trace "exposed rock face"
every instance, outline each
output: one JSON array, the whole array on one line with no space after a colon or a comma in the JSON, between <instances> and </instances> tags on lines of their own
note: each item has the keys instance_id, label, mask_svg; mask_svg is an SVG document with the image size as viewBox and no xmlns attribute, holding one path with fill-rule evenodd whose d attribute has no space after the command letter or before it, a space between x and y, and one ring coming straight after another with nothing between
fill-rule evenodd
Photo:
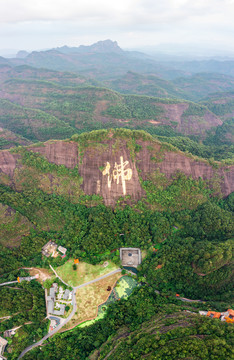
<instances>
[{"instance_id":1,"label":"exposed rock face","mask_svg":"<svg viewBox=\"0 0 234 360\"><path fill-rule=\"evenodd\" d=\"M158 167L162 173L163 173L169 178L177 171L183 172L186 176L192 176L193 179L197 179L201 178L205 180L211 180L215 175L223 179L221 183L221 189L222 193L226 196L231 193L234 189L234 167L231 167L228 172L228 167L219 169L214 169L209 165L205 163L192 160L192 159L180 154L172 152L167 152L169 153L165 153L164 162L160 163Z\"/></svg>"},{"instance_id":2,"label":"exposed rock face","mask_svg":"<svg viewBox=\"0 0 234 360\"><path fill-rule=\"evenodd\" d=\"M103 196L105 204L113 206L118 198L125 195L130 195L132 199L137 200L143 196L144 192L140 185L139 178L135 163L131 159L129 151L126 146L122 146L116 151L112 148L113 142L111 141L103 152L99 154L95 151L90 150L85 153L82 164L79 168L79 172L83 179L83 189L85 193L90 195L97 194Z\"/></svg>"},{"instance_id":3,"label":"exposed rock face","mask_svg":"<svg viewBox=\"0 0 234 360\"><path fill-rule=\"evenodd\" d=\"M47 158L49 162L54 163L58 165L64 165L69 168L73 168L77 165L78 161L78 154L77 143L71 142L57 141L53 141L55 142L49 142L45 143L43 147L31 147L28 149L34 152L38 152L42 155L43 155Z\"/></svg>"},{"instance_id":4,"label":"exposed rock face","mask_svg":"<svg viewBox=\"0 0 234 360\"><path fill-rule=\"evenodd\" d=\"M137 155L137 159L138 167L141 172L142 180L146 180L148 174L158 169L163 173L169 178L178 172L183 172L186 176L190 176L194 179L212 180L216 176L222 179L221 184L221 190L223 195L226 196L234 191L234 166L226 167L215 169L211 166L204 162L200 161L196 161L191 158L184 155L180 153L174 152L164 152L164 153L160 162L156 163L150 160L152 155L147 148L151 143L141 142L142 147L142 151ZM160 146L155 144L154 149L160 151Z\"/></svg>"},{"instance_id":5,"label":"exposed rock face","mask_svg":"<svg viewBox=\"0 0 234 360\"><path fill-rule=\"evenodd\" d=\"M1 151L0 154L0 173L2 172L11 177L13 177L14 171L16 167L16 162L17 156L12 154L8 151Z\"/></svg>"},{"instance_id":6,"label":"exposed rock face","mask_svg":"<svg viewBox=\"0 0 234 360\"><path fill-rule=\"evenodd\" d=\"M211 186L213 181L218 178L221 187L221 191L225 197L234 190L234 166L214 168L204 161L197 161L180 152L176 152L165 150L159 143L152 141L137 140L137 144L142 148L137 152L130 152L130 148L126 139L109 137L100 143L91 142L88 146L83 148L82 152L78 154L78 146L77 142L55 141L46 143L40 147L29 147L28 149L34 152L38 152L46 157L50 162L72 168L79 164L78 170L83 179L82 188L85 194L91 195L95 194L103 196L105 205L114 206L118 198L125 195L130 195L132 200L138 200L144 196L144 191L140 184L139 173L143 180L146 180L149 174L157 170L170 178L179 171L195 179L201 178L205 180L210 180ZM16 163L20 155L11 153L3 150L0 154L0 171L8 175L13 179L15 167L21 166Z\"/></svg>"},{"instance_id":7,"label":"exposed rock face","mask_svg":"<svg viewBox=\"0 0 234 360\"><path fill-rule=\"evenodd\" d=\"M168 123L168 125L171 125L171 121L177 122L176 130L186 135L193 134L203 134L207 130L213 127L216 127L223 124L222 120L215 115L209 111L206 111L203 117L194 115L184 116L184 112L189 108L189 104L185 103L169 104L165 104L161 103L157 105L159 105L164 109L165 113L162 118L162 123Z\"/></svg>"}]
</instances>

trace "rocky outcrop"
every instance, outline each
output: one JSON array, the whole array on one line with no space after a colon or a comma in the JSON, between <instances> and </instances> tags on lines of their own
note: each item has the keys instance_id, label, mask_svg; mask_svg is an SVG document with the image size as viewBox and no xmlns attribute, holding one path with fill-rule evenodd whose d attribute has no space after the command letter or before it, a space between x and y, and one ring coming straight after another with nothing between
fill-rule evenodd
<instances>
[{"instance_id":1,"label":"rocky outcrop","mask_svg":"<svg viewBox=\"0 0 234 360\"><path fill-rule=\"evenodd\" d=\"M210 181L210 187L217 183L221 188L223 196L226 196L234 190L234 166L226 166L214 168L206 162L198 160L188 156L181 152L172 151L155 141L149 141L137 140L138 151L133 151L133 147L129 146L129 141L123 138L112 138L111 136L100 142L89 142L78 151L78 144L74 141L58 141L48 142L41 146L36 147L32 146L27 149L34 152L38 152L46 157L49 162L59 165L63 165L69 168L73 168L78 165L78 171L83 180L81 187L85 194L90 195L96 194L102 196L106 205L114 206L118 198L129 194L132 200L140 200L144 195L144 191L141 186L139 176L145 181L150 174L157 170L169 179L178 172L182 172L187 176L197 179L201 178ZM13 179L15 168L20 166L17 162L18 154L13 154L8 151L2 151L0 154L0 172L5 173Z\"/></svg>"},{"instance_id":2,"label":"rocky outcrop","mask_svg":"<svg viewBox=\"0 0 234 360\"><path fill-rule=\"evenodd\" d=\"M113 149L113 141L110 141L103 150L102 152L90 149L85 153L82 163L79 168L79 172L83 179L83 184L82 186L85 193L90 195L97 194L102 196L106 205L110 205L113 206L118 198L125 195L130 195L133 200L138 200L143 196L144 192L140 185L138 172L136 168L136 164L132 161L128 148L122 144L118 150Z\"/></svg>"},{"instance_id":3,"label":"rocky outcrop","mask_svg":"<svg viewBox=\"0 0 234 360\"><path fill-rule=\"evenodd\" d=\"M13 177L14 171L16 167L17 155L13 154L12 154L8 151L5 150L0 152L0 174L1 172L11 177Z\"/></svg>"},{"instance_id":4,"label":"rocky outcrop","mask_svg":"<svg viewBox=\"0 0 234 360\"><path fill-rule=\"evenodd\" d=\"M38 152L42 155L46 157L49 162L54 163L58 165L63 165L69 168L73 168L77 165L78 161L78 152L77 143L72 142L58 141L55 141L51 142L47 142L43 144L45 145L38 147L33 147L27 148L30 150L34 152Z\"/></svg>"},{"instance_id":5,"label":"rocky outcrop","mask_svg":"<svg viewBox=\"0 0 234 360\"><path fill-rule=\"evenodd\" d=\"M169 104L157 103L164 109L164 114L161 119L163 124L173 125L177 131L182 133L186 135L192 134L196 135L200 134L204 134L206 130L208 130L213 127L216 127L222 125L223 121L211 112L207 110L202 116L196 115L191 115L185 116L185 112L189 107L189 103L181 103Z\"/></svg>"}]
</instances>

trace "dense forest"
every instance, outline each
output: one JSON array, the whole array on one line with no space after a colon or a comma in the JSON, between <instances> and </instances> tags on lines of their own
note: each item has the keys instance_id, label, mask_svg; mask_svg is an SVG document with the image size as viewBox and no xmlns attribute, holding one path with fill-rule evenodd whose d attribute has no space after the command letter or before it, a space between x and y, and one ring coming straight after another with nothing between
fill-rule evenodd
<instances>
[{"instance_id":1,"label":"dense forest","mask_svg":"<svg viewBox=\"0 0 234 360\"><path fill-rule=\"evenodd\" d=\"M130 297L108 304L104 317L88 326L77 327L49 338L43 345L27 353L25 359L81 360L158 359L227 360L233 357L233 325L198 315L199 310L224 311L233 307L233 271L234 217L233 175L234 132L233 103L234 79L228 62L222 73L201 73L210 63L172 64L162 65L151 59L128 53L115 46L115 52L105 55L94 46L91 50L66 47L31 54L25 59L8 60L0 66L0 166L0 284L16 280L18 276L27 276L29 267L49 269L49 265L56 267L74 259L94 265L109 261L122 268L119 247L136 247L142 250L142 262L133 275L138 284ZM49 321L46 317L44 287L49 288L55 278L51 278L43 283L34 280L0 287L0 337L7 330L19 327L15 336L9 337L5 355L10 360L15 360L26 347L41 339L48 331ZM42 256L41 248L51 240L67 249L66 258ZM127 194L120 191L118 172L118 162L121 156L130 169L131 179L126 178ZM113 171L107 180L108 164ZM181 301L185 297L198 302ZM213 61L211 68L216 68L217 62ZM201 71L193 72L197 65Z\"/></svg>"},{"instance_id":2,"label":"dense forest","mask_svg":"<svg viewBox=\"0 0 234 360\"><path fill-rule=\"evenodd\" d=\"M174 359L190 357L192 359L226 359L232 357L232 349L233 329L232 325L209 319L199 317L190 313L191 311L196 314L196 308L186 305L182 307L179 303L173 304L174 300L157 295L151 287L145 285L133 293L129 300L122 300L110 306L107 310L105 318L88 327L82 329L78 328L51 339L44 348L34 350L25 355L25 359L67 359L104 359L107 355L112 359L139 359L143 357L151 359Z\"/></svg>"},{"instance_id":3,"label":"dense forest","mask_svg":"<svg viewBox=\"0 0 234 360\"><path fill-rule=\"evenodd\" d=\"M72 204L60 197L39 192L34 193L26 192L16 194L8 188L1 187L1 201L15 208L30 220L34 225L29 234L23 237L19 248L9 248L1 247L1 270L2 274L10 269L15 270L18 266L36 264L45 266L44 260L41 259L40 251L45 242L52 239L68 248L70 254L74 257L78 257L94 264L111 257L114 261L120 261L117 253L111 251L117 248L131 246L149 250L149 256L143 262L141 272L155 288L182 293L187 296L194 297L200 296L227 301L231 300L230 286L232 282L231 260L232 252L233 218L230 207L234 196L230 196L226 201L216 199L210 200L194 209L179 211L167 211L161 212L150 210L118 206L113 210L101 204L96 206L90 207L80 204ZM154 270L158 264L164 264L163 268L158 271ZM159 251L155 254L152 248L159 245ZM50 261L60 264L61 258ZM39 210L44 216L38 218ZM199 276L200 272L207 276ZM212 283L212 288L206 286Z\"/></svg>"}]
</instances>

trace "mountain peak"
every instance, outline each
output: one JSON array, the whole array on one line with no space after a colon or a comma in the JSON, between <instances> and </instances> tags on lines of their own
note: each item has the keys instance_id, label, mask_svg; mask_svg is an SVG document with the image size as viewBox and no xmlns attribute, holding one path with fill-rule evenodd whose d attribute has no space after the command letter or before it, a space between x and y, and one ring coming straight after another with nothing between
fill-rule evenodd
<instances>
[{"instance_id":1,"label":"mountain peak","mask_svg":"<svg viewBox=\"0 0 234 360\"><path fill-rule=\"evenodd\" d=\"M113 41L109 39L103 41L99 41L89 46L80 45L79 50L86 52L98 52L102 53L111 52L117 52L119 53L124 51L119 47L117 41Z\"/></svg>"}]
</instances>

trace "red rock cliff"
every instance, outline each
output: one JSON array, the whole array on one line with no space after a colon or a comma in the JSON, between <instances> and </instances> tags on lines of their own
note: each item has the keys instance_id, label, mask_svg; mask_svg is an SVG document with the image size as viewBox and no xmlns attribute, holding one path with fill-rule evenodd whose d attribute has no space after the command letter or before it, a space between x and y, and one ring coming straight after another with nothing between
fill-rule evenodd
<instances>
[{"instance_id":1,"label":"red rock cliff","mask_svg":"<svg viewBox=\"0 0 234 360\"><path fill-rule=\"evenodd\" d=\"M215 169L207 163L202 161L197 161L180 152L168 151L162 150L161 145L156 142L138 140L137 142L141 147L139 151L130 155L130 151L126 140L109 138L100 143L91 143L83 149L82 153L78 153L78 143L70 141L59 141L47 142L41 147L30 147L29 149L34 152L38 152L45 156L49 161L58 165L64 165L69 168L74 168L78 163L79 173L83 179L82 189L87 195L97 194L101 195L104 199L105 204L113 206L119 197L125 195L130 195L132 199L138 200L145 194L140 184L139 175L145 180L149 174L157 169L169 178L179 171L195 179L201 178L205 180L211 180L215 177L220 179L220 183L223 196L226 196L234 190L234 166L222 167ZM8 151L2 151L0 154L0 173L3 173L13 178L14 172L17 166L17 159L20 155L12 154ZM152 160L152 151L161 161Z\"/></svg>"}]
</instances>

